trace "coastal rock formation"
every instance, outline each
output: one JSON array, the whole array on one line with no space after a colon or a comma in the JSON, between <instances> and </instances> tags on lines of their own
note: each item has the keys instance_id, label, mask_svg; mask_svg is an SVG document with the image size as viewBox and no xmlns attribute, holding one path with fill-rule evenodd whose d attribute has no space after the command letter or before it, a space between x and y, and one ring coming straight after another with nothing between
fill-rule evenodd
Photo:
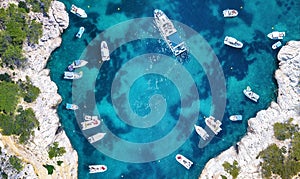
<instances>
[{"instance_id":1,"label":"coastal rock formation","mask_svg":"<svg viewBox=\"0 0 300 179\"><path fill-rule=\"evenodd\" d=\"M77 171L78 159L77 152L72 148L71 144L64 131L62 131L57 134L56 133L59 126L59 119L55 107L61 102L61 98L57 93L57 87L55 83L50 80L48 69L43 69L46 67L47 61L50 55L56 48L60 46L62 40L60 36L64 29L68 28L69 22L69 17L64 4L58 1L52 1L47 17L40 13L30 13L29 15L31 19L35 19L43 24L43 35L38 44L33 45L29 44L25 44L23 48L28 61L27 66L21 70L14 70L15 76L9 69L2 69L6 72L10 74L14 80L20 79L25 80L27 75L29 77L34 86L38 87L41 92L39 96L34 103L28 104L24 102L21 104L26 107L31 107L34 111L40 125L39 129L34 130L35 134L31 142L25 145L20 145L15 142L13 137L3 136L0 135L0 139L3 143L2 146L8 151L27 163L25 169L17 175L11 174L8 178L15 178L14 175L18 178L77 178ZM48 147L54 142L58 142L60 147L65 147L66 152L63 156L54 158L56 160L50 160L48 156ZM56 167L52 175L48 175L46 168L42 166L47 164ZM63 161L60 167L57 165L57 161Z\"/></svg>"},{"instance_id":2,"label":"coastal rock formation","mask_svg":"<svg viewBox=\"0 0 300 179\"><path fill-rule=\"evenodd\" d=\"M259 152L267 148L270 144L275 143L280 146L287 145L282 142L280 142L274 137L273 124L277 122L284 122L293 117L293 123L300 125L300 41L290 41L283 47L278 54L279 68L274 74L278 84L278 91L277 104L273 101L268 109L258 112L256 117L248 120L248 131L247 133L238 144L238 155L234 147L232 147L222 153L217 157L210 160L206 165L199 178L201 179L221 178L221 174L228 178L232 178L228 173L224 171L222 164L226 161L232 164L235 159L237 161L241 169L238 178L262 178L260 167L261 159L257 158Z\"/></svg>"}]
</instances>

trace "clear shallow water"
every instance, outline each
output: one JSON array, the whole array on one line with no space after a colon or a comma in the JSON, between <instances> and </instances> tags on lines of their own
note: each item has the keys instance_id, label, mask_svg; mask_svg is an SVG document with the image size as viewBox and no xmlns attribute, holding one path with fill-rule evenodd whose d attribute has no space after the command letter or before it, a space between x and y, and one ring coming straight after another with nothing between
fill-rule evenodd
<instances>
[{"instance_id":1,"label":"clear shallow water","mask_svg":"<svg viewBox=\"0 0 300 179\"><path fill-rule=\"evenodd\" d=\"M63 99L62 104L57 108L61 122L74 148L78 151L79 159L79 178L126 178L197 178L207 161L235 143L246 133L247 121L250 117L254 117L256 112L267 107L276 97L276 84L273 78L276 62L277 51L272 51L271 46L274 42L268 39L265 35L274 29L285 31L287 35L283 42L294 39L299 39L300 33L299 3L295 0L266 2L256 1L208 1L202 2L184 1L151 1L147 2L131 1L112 2L91 0L92 1L63 1L68 10L73 3L85 9L88 15L88 19L81 19L70 13L70 25L63 35L63 42L60 48L53 53L48 64L51 71L51 77L59 87L59 93ZM226 97L226 105L225 112L222 122L222 132L216 136L203 148L197 147L200 137L195 134L192 124L196 123L204 127L203 116L207 116L218 111L213 104L211 85L219 86L210 82L206 74L213 73L215 69L205 67L206 63L201 63L211 59L202 54L207 49L201 49L202 45L195 44L190 37L186 40L192 53L190 61L182 66L177 64L163 42L155 39L145 39L137 40L118 46L121 40L134 35L129 33L125 34L130 28L110 33L108 37L96 37L103 31L127 20L145 17L151 17L155 8L162 9L169 17L194 29L205 39L212 48L222 67L226 82L226 91L217 93ZM63 72L72 61L79 58L84 58L90 61L84 69L84 78L73 83L62 79ZM171 133L176 126L185 128L179 128L172 138L158 147L154 145L135 153L127 152L134 150L122 145L124 141L140 144L159 140ZM103 120L99 128L82 132L78 124L83 113L95 114L99 113ZM120 115L138 115L132 117L142 117L151 114L151 99L154 99L153 106L157 106L155 114L164 114L155 118L147 123L135 123L140 127L134 127L132 123L140 118L126 121ZM98 59L100 58L99 43L104 38L111 42L111 61L99 66ZM226 35L232 36L244 42L243 50L233 49L223 45L223 40ZM249 84L261 97L259 103L255 104L245 98L242 92L243 88ZM174 157L178 152L193 160L194 166L188 171L176 162ZM101 131L107 131L107 136L95 146L88 143L85 137ZM149 58L142 58L145 53L160 53L167 56L163 63L148 64ZM88 164L104 164L108 166L108 172L88 175ZM132 163L116 159L119 155L124 159L139 156L150 159L157 158L158 160L142 163ZM239 16L231 19L223 19L222 10L227 8L234 8L239 10ZM64 109L65 103L73 101L80 105L80 109L75 113ZM238 123L233 123L228 120L228 116L236 113L243 114L245 121ZM190 96L187 90L194 89L187 79L192 80L200 100ZM81 39L76 39L75 34L80 26L84 26L86 30ZM142 64L144 68L139 68L136 63L129 65L134 59L145 60ZM156 70L175 68L172 73L155 71L157 66L162 67ZM178 24L177 28L184 34L184 25ZM128 80L133 79L134 75L145 72L130 83ZM128 101L123 101L122 94L128 94ZM166 151L165 157L158 157L164 153L158 149ZM175 84L176 78L182 82ZM180 129L184 129L185 133L179 133ZM169 152L170 147L177 149ZM84 50L88 51L88 55L84 55ZM189 99L186 103L180 99ZM191 75L185 77L184 72ZM95 83L91 83L91 79L95 79ZM114 88L112 84L116 84L118 88ZM81 88L77 92L73 89ZM182 104L191 104L183 107ZM115 33L115 38L110 36Z\"/></svg>"}]
</instances>

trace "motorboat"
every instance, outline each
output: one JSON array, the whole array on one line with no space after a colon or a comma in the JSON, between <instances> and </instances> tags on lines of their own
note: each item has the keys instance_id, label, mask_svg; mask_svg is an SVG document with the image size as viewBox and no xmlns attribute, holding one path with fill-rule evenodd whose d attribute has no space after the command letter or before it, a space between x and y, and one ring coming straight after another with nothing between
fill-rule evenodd
<instances>
[{"instance_id":1,"label":"motorboat","mask_svg":"<svg viewBox=\"0 0 300 179\"><path fill-rule=\"evenodd\" d=\"M69 71L73 71L74 69L79 68L85 66L88 62L89 61L81 60L74 60L76 61L72 62L73 63L69 65L68 68Z\"/></svg>"},{"instance_id":2,"label":"motorboat","mask_svg":"<svg viewBox=\"0 0 300 179\"><path fill-rule=\"evenodd\" d=\"M272 45L272 49L274 50L282 46L282 43L279 41L278 41Z\"/></svg>"},{"instance_id":3,"label":"motorboat","mask_svg":"<svg viewBox=\"0 0 300 179\"><path fill-rule=\"evenodd\" d=\"M187 169L191 169L190 168L193 164L193 162L192 161L188 159L184 156L180 154L177 154L175 158L176 158L177 161Z\"/></svg>"},{"instance_id":4,"label":"motorboat","mask_svg":"<svg viewBox=\"0 0 300 179\"><path fill-rule=\"evenodd\" d=\"M242 115L232 115L228 118L232 121L242 121Z\"/></svg>"},{"instance_id":5,"label":"motorboat","mask_svg":"<svg viewBox=\"0 0 300 179\"><path fill-rule=\"evenodd\" d=\"M243 43L232 37L228 36L226 36L224 40L224 44L225 44L232 47L237 48L242 48L243 47Z\"/></svg>"},{"instance_id":6,"label":"motorboat","mask_svg":"<svg viewBox=\"0 0 300 179\"><path fill-rule=\"evenodd\" d=\"M270 39L276 40L277 39L283 39L285 36L285 32L274 31L270 33L267 35Z\"/></svg>"},{"instance_id":7,"label":"motorboat","mask_svg":"<svg viewBox=\"0 0 300 179\"><path fill-rule=\"evenodd\" d=\"M251 90L250 86L247 86L247 88L243 90L243 92L245 95L247 97L252 100L252 101L257 102L259 98L259 95L255 93Z\"/></svg>"},{"instance_id":8,"label":"motorboat","mask_svg":"<svg viewBox=\"0 0 300 179\"><path fill-rule=\"evenodd\" d=\"M105 172L107 170L107 166L105 165L89 165L89 173L94 173Z\"/></svg>"},{"instance_id":9,"label":"motorboat","mask_svg":"<svg viewBox=\"0 0 300 179\"><path fill-rule=\"evenodd\" d=\"M217 134L216 135L222 130L220 126L222 125L221 121L217 120L214 120L216 119L212 116L207 117L209 118L205 118L205 122L208 127L215 133L213 134Z\"/></svg>"},{"instance_id":10,"label":"motorboat","mask_svg":"<svg viewBox=\"0 0 300 179\"><path fill-rule=\"evenodd\" d=\"M83 73L84 72L78 72L80 73L75 72L65 71L64 74L64 79L78 79L82 77Z\"/></svg>"},{"instance_id":11,"label":"motorboat","mask_svg":"<svg viewBox=\"0 0 300 179\"><path fill-rule=\"evenodd\" d=\"M223 16L226 17L236 17L238 15L238 11L234 9L225 9L227 10L223 10Z\"/></svg>"},{"instance_id":12,"label":"motorboat","mask_svg":"<svg viewBox=\"0 0 300 179\"><path fill-rule=\"evenodd\" d=\"M102 41L101 44L101 55L102 61L109 61L110 60L110 56L108 46L106 41Z\"/></svg>"},{"instance_id":13,"label":"motorboat","mask_svg":"<svg viewBox=\"0 0 300 179\"><path fill-rule=\"evenodd\" d=\"M93 135L89 137L88 136L88 140L91 144L92 143L96 142L102 139L106 134L107 133L98 133L94 135Z\"/></svg>"},{"instance_id":14,"label":"motorboat","mask_svg":"<svg viewBox=\"0 0 300 179\"><path fill-rule=\"evenodd\" d=\"M93 128L99 126L101 122L100 121L99 119L93 119L89 120L85 120L84 122L81 122L82 128L82 130L85 130Z\"/></svg>"},{"instance_id":15,"label":"motorboat","mask_svg":"<svg viewBox=\"0 0 300 179\"><path fill-rule=\"evenodd\" d=\"M79 108L76 104L66 103L66 109L71 110L77 110Z\"/></svg>"},{"instance_id":16,"label":"motorboat","mask_svg":"<svg viewBox=\"0 0 300 179\"><path fill-rule=\"evenodd\" d=\"M73 4L72 4L70 12L78 16L79 17L83 18L87 18L87 14L86 13L83 9L78 7Z\"/></svg>"},{"instance_id":17,"label":"motorboat","mask_svg":"<svg viewBox=\"0 0 300 179\"><path fill-rule=\"evenodd\" d=\"M76 35L77 38L81 38L83 33L84 33L85 29L84 27L80 27L79 30Z\"/></svg>"},{"instance_id":18,"label":"motorboat","mask_svg":"<svg viewBox=\"0 0 300 179\"><path fill-rule=\"evenodd\" d=\"M194 125L195 130L200 137L204 140L208 139L209 137L208 133L201 127L196 125Z\"/></svg>"}]
</instances>

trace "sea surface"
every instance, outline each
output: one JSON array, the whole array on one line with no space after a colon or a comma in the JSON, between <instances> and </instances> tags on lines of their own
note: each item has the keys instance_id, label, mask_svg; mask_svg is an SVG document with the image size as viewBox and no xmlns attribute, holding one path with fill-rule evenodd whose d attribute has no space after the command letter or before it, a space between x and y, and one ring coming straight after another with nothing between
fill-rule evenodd
<instances>
[{"instance_id":1,"label":"sea surface","mask_svg":"<svg viewBox=\"0 0 300 179\"><path fill-rule=\"evenodd\" d=\"M51 78L57 84L59 93L62 97L62 103L57 107L60 121L79 157L78 172L79 179L94 178L139 178L198 178L207 161L237 143L247 132L247 121L259 111L268 107L272 101L276 101L277 89L274 73L278 65L277 56L278 50L272 50L271 45L277 41L267 39L267 34L275 30L287 32L283 44L290 40L300 40L300 1L296 0L245 1L237 0L205 0L201 1L185 0L136 1L132 0L121 1L95 0L62 0L68 11L72 3L86 10L88 18L82 19L70 13L70 25L62 35L63 43L51 56L47 66L51 71ZM184 63L179 63L167 47L154 26L153 17L153 9L161 9L172 20L180 35L186 42L189 49L189 59ZM63 74L69 64L77 59L85 59L90 63L75 72L83 71L83 78L72 81L63 79ZM102 123L93 129L81 131L81 123L84 115L99 115ZM222 121L222 130L217 136L205 126L204 118L212 115ZM99 64L101 40L107 41L110 51L111 60ZM241 49L236 49L223 45L223 39L228 35L242 41L245 46ZM254 103L246 98L242 91L248 84L260 96L259 103ZM193 161L193 165L189 171L175 161L175 156L179 153ZM105 173L89 174L88 168L89 164L104 164L109 168ZM211 136L205 143L194 131L194 124L202 126ZM223 18L222 10L232 7L240 12L236 18ZM106 132L105 137L92 145L86 139L97 132ZM243 114L243 122L232 122L227 118L233 114ZM65 109L65 103L76 103L80 109L74 112ZM81 40L74 36L82 25L86 28Z\"/></svg>"}]
</instances>

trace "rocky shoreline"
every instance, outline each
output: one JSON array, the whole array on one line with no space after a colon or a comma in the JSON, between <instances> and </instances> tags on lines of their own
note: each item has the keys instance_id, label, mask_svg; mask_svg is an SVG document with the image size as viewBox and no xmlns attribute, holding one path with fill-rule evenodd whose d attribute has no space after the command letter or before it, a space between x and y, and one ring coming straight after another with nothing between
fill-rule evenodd
<instances>
[{"instance_id":1,"label":"rocky shoreline","mask_svg":"<svg viewBox=\"0 0 300 179\"><path fill-rule=\"evenodd\" d=\"M58 1L52 1L51 6L48 13L48 17L44 17L42 13L34 13L30 12L29 17L43 23L43 35L39 42L40 44L31 46L25 45L23 48L28 61L27 65L23 70L16 69L12 71L8 69L1 69L2 73L9 73L14 81L20 79L25 80L28 75L33 85L39 88L41 92L39 96L34 103L21 103L25 108L30 107L34 110L36 117L40 123L40 127L34 131L35 134L31 142L25 145L20 145L16 142L15 142L13 137L5 136L0 136L0 146L2 150L1 158L4 162L11 154L15 155L27 164L21 172L17 173L9 167L1 163L1 171L3 171L11 178L77 178L78 157L77 152L73 149L71 144L64 131L62 131L56 134L58 128L60 124L56 109L57 105L61 102L61 98L57 92L57 87L55 83L51 81L49 74L49 69L45 69L48 59L53 51L60 46L62 40L60 36L63 31L69 26L69 17L64 4ZM65 147L66 153L62 156L51 160L48 156L48 147L54 142L58 142L60 147ZM52 175L48 175L47 169L42 166L47 164L56 167ZM2 2L1 6L7 6L8 2ZM60 167L57 165L57 161L63 161ZM8 3L17 3L12 1ZM14 71L16 75L12 75Z\"/></svg>"},{"instance_id":2,"label":"rocky shoreline","mask_svg":"<svg viewBox=\"0 0 300 179\"><path fill-rule=\"evenodd\" d=\"M273 124L277 122L286 122L288 119L293 118L293 123L300 125L300 41L289 41L279 52L277 57L279 61L279 69L274 73L278 84L278 93L277 102L272 102L270 106L265 110L258 112L256 117L248 120L248 133L240 140L237 151L233 146L208 162L200 175L199 179L209 178L210 179L214 178L217 179L221 178L221 175L226 176L228 178L232 178L228 173L224 171L222 164L226 161L232 164L235 159L237 161L241 169L238 178L262 178L260 167L261 159L257 158L259 152L267 148L270 144L275 143L279 146L288 146L288 141L279 141L274 137Z\"/></svg>"}]
</instances>

